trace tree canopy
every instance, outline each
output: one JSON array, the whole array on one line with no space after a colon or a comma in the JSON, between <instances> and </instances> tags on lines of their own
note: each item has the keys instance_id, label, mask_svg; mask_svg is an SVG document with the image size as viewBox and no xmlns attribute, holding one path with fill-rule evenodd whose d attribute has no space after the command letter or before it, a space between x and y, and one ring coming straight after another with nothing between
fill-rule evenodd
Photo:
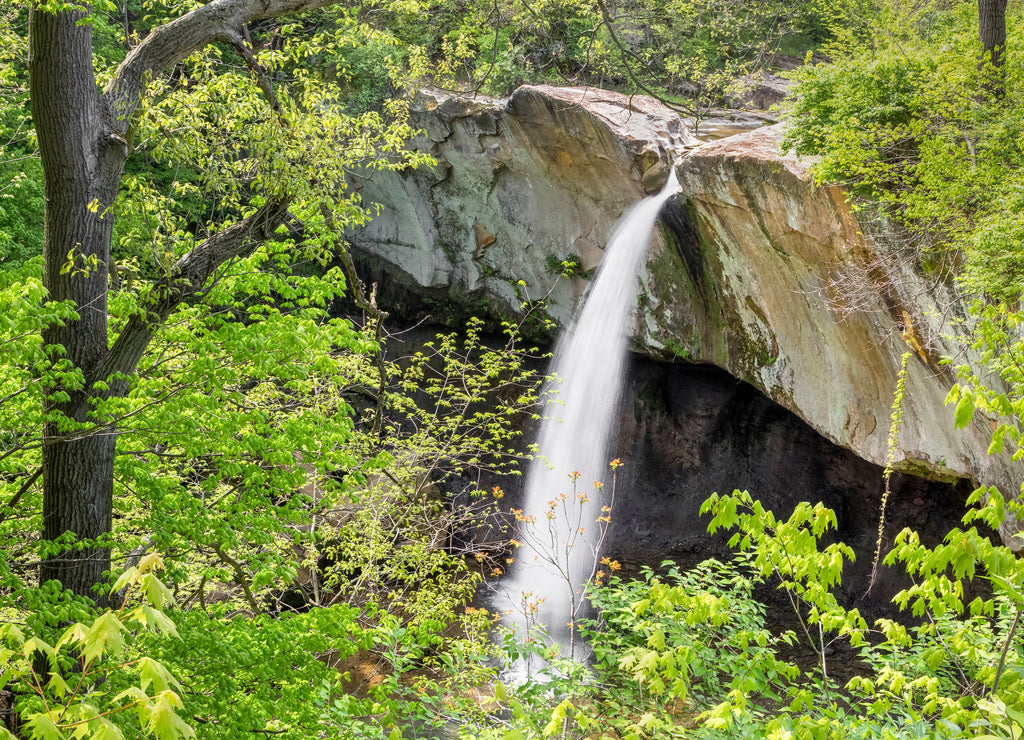
<instances>
[{"instance_id":1,"label":"tree canopy","mask_svg":"<svg viewBox=\"0 0 1024 740\"><path fill-rule=\"evenodd\" d=\"M46 201L40 249L18 242L2 275L1 522L6 548L2 567L4 684L14 688L5 731L42 737L135 735L232 737L261 731L303 737L329 726L356 738L383 735L427 712L375 702L402 693L396 684L354 697L336 663L371 645L390 658L384 677L395 677L457 623L466 625L465 650L479 649L481 620L461 611L478 579L450 538L478 514L479 502L456 511L430 491L440 478L509 464L513 418L530 407L534 384L511 330L505 349L487 350L473 332L397 365L385 357L379 313L345 260L343 232L368 218L348 182L353 171L416 166L429 160L404 148L411 132L400 100L350 113L342 91L302 65L312 56L365 41L369 31L355 21L318 25L308 16L325 3L249 3L233 1L181 7L4 6L12 47L5 46L5 167L38 149ZM415 375L433 411L408 432L415 410L406 400ZM348 293L366 311L363 327L338 313L339 300ZM482 420L480 404L498 393L503 405ZM35 206L18 191L18 213L31 218ZM459 387L430 380L435 372L460 378ZM206 697L181 716L182 696ZM27 96L33 125L16 113ZM485 503L471 483L455 490ZM265 25L298 14L304 23Z\"/></svg>"}]
</instances>

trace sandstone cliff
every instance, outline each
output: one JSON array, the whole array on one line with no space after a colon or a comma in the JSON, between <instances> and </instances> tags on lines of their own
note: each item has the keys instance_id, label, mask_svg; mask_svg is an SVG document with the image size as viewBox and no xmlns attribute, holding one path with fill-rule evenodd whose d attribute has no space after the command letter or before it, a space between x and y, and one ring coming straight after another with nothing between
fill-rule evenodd
<instances>
[{"instance_id":1,"label":"sandstone cliff","mask_svg":"<svg viewBox=\"0 0 1024 740\"><path fill-rule=\"evenodd\" d=\"M951 410L942 404L953 380L937 359L953 350L942 343L950 315L963 311L945 288L931 284L907 267L889 262L880 248L863 236L841 190L811 185L807 162L780 153L781 129L775 125L700 145L671 111L649 99L595 90L523 87L508 99L464 99L425 93L417 101L417 123L427 132L418 144L438 159L435 167L406 175L376 174L362 185L365 202L382 204L381 214L363 231L350 235L355 250L369 256L400 291L486 306L497 312L518 313L523 301L547 297L548 312L557 323L567 323L616 221L627 207L663 181L668 161L674 160L683 189L663 212L663 228L653 241L638 293L635 349L656 358L717 365L799 416L823 437L878 465L885 465L892 403L902 354L912 350L896 468L940 480L971 479L1017 491L1020 475L1003 459L987 457L986 428L954 431ZM557 264L568 258L580 264L576 277L557 279Z\"/></svg>"}]
</instances>

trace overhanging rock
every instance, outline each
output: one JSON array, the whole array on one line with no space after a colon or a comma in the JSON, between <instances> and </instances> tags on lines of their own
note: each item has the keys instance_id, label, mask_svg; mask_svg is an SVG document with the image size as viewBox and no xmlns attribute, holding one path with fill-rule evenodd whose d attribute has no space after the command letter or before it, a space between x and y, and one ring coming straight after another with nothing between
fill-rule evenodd
<instances>
[{"instance_id":1,"label":"overhanging rock","mask_svg":"<svg viewBox=\"0 0 1024 740\"><path fill-rule=\"evenodd\" d=\"M878 465L890 463L887 441L901 357L911 351L895 469L944 480L968 478L1016 493L1021 475L1005 458L987 456L988 429L983 420L969 430L954 430L952 410L943 404L953 379L937 360L953 349L942 344L949 316L963 311L949 290L887 260L883 250L864 236L840 189L815 187L808 176L808 162L780 153L782 130L776 125L698 146L672 111L650 99L591 89L521 87L509 99L463 98L424 92L416 101L415 121L426 133L417 144L436 158L438 165L407 174L376 173L362 184L363 201L383 206L369 227L349 236L354 247L403 292L483 305L496 312L519 313L524 301L545 298L549 316L562 325L569 320L615 224L626 208L662 183L669 161L675 161L682 191L663 211L663 227L652 242L646 271L639 285L635 349L661 359L716 364L800 416L827 439ZM557 277L563 260L579 265L572 278Z\"/></svg>"}]
</instances>

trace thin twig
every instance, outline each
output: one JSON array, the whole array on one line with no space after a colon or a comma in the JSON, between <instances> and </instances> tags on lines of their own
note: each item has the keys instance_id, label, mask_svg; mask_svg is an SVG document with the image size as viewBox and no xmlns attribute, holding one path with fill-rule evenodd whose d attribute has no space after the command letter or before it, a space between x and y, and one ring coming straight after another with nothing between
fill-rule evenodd
<instances>
[{"instance_id":1,"label":"thin twig","mask_svg":"<svg viewBox=\"0 0 1024 740\"><path fill-rule=\"evenodd\" d=\"M995 698L998 688L1005 666L1006 657L1017 628L1021 614L1021 610L1019 607L1015 613L1013 621L1004 641L1000 656L996 673L990 695L990 698Z\"/></svg>"},{"instance_id":2,"label":"thin twig","mask_svg":"<svg viewBox=\"0 0 1024 740\"><path fill-rule=\"evenodd\" d=\"M31 487L43 472L42 466L35 472L29 478L12 497L8 502L7 508L13 511L14 507L17 505L21 498ZM6 519L6 515L0 514L0 524Z\"/></svg>"},{"instance_id":3,"label":"thin twig","mask_svg":"<svg viewBox=\"0 0 1024 740\"><path fill-rule=\"evenodd\" d=\"M637 76L628 62L622 65L627 75L638 88L676 112L688 115L694 115L693 109L683 107L669 100L643 83ZM618 36L614 28L614 24L604 0L597 0L597 4L600 10L610 37L623 55L625 59L632 59L642 66L642 61L635 53L628 49Z\"/></svg>"},{"instance_id":4,"label":"thin twig","mask_svg":"<svg viewBox=\"0 0 1024 740\"><path fill-rule=\"evenodd\" d=\"M235 577L255 615L259 613L259 607L249 586L248 580L240 563L225 552L221 545L217 544L212 548L218 557L234 571Z\"/></svg>"},{"instance_id":5,"label":"thin twig","mask_svg":"<svg viewBox=\"0 0 1024 740\"><path fill-rule=\"evenodd\" d=\"M252 49L248 46L240 35L234 34L228 38L231 44L243 58L253 75L259 87L282 123L287 124L284 120L280 104L275 93L271 82L265 71L259 63Z\"/></svg>"}]
</instances>

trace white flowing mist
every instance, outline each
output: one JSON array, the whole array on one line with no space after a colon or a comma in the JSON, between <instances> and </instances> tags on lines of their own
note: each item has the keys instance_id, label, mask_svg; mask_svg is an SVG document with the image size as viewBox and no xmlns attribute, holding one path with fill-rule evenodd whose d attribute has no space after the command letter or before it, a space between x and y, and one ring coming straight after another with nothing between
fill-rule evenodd
<instances>
[{"instance_id":1,"label":"white flowing mist","mask_svg":"<svg viewBox=\"0 0 1024 740\"><path fill-rule=\"evenodd\" d=\"M552 399L546 405L538 439L538 454L527 472L521 539L508 589L521 633L536 625L546 628L549 638L560 644L564 656L579 657L574 632L568 625L582 614L584 584L593 576L599 553L603 518L612 476L608 453L619 401L628 340L633 328L638 278L661 207L680 188L673 167L668 181L660 192L634 205L616 225L584 304L572 325L558 338L552 363ZM595 490L595 481L607 484L602 490Z\"/></svg>"}]
</instances>

